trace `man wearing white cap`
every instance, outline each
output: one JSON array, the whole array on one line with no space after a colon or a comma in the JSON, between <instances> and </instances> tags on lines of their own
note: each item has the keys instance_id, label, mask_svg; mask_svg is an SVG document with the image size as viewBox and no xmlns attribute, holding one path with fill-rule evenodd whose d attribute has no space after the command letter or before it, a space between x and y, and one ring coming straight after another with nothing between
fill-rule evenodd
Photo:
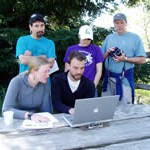
<instances>
[{"instance_id":1,"label":"man wearing white cap","mask_svg":"<svg viewBox=\"0 0 150 150\"><path fill-rule=\"evenodd\" d=\"M121 104L134 103L134 64L143 64L146 62L145 57L146 56L142 42L139 36L126 30L127 23L127 19L125 15L121 13L117 13L113 18L113 21L116 32L111 34L107 36L102 46L102 50L105 60L105 73L103 83L103 91L102 95L104 96L109 95L120 95L120 100Z\"/></svg>"},{"instance_id":2,"label":"man wearing white cap","mask_svg":"<svg viewBox=\"0 0 150 150\"><path fill-rule=\"evenodd\" d=\"M83 75L93 82L95 85L96 88L98 84L101 77L102 71L102 63L104 59L100 48L97 46L91 43L93 39L93 32L91 27L87 25L84 25L80 27L79 32L79 44L73 45L74 46L69 46L67 50L64 58L65 66L65 71L69 70L68 69L68 57L71 51L78 51L82 53L86 56L86 61L84 74Z\"/></svg>"}]
</instances>

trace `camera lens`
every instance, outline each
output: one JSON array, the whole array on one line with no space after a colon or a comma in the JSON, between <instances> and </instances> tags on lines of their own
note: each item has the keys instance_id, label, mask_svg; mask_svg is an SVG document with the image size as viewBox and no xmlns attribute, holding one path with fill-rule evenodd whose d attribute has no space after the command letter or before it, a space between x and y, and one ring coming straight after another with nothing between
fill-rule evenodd
<instances>
[{"instance_id":1,"label":"camera lens","mask_svg":"<svg viewBox=\"0 0 150 150\"><path fill-rule=\"evenodd\" d=\"M121 50L119 48L115 48L115 55L120 56L121 56Z\"/></svg>"},{"instance_id":2,"label":"camera lens","mask_svg":"<svg viewBox=\"0 0 150 150\"><path fill-rule=\"evenodd\" d=\"M111 58L112 57L115 57L115 54L117 56L121 56L121 50L119 48L115 47L113 52L112 50L110 53Z\"/></svg>"}]
</instances>

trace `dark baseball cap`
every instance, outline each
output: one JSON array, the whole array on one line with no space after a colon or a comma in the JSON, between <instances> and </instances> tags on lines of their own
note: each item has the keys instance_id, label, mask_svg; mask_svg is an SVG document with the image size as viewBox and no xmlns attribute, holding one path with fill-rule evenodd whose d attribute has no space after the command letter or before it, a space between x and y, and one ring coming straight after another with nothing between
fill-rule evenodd
<instances>
[{"instance_id":1,"label":"dark baseball cap","mask_svg":"<svg viewBox=\"0 0 150 150\"><path fill-rule=\"evenodd\" d=\"M42 22L46 24L46 20L45 22L44 17L43 15L39 13L34 13L36 14L32 14L29 19L29 24L36 23L34 22L38 21Z\"/></svg>"},{"instance_id":2,"label":"dark baseball cap","mask_svg":"<svg viewBox=\"0 0 150 150\"><path fill-rule=\"evenodd\" d=\"M127 16L126 18L125 14L121 13L118 13L114 15L113 20L114 21L119 20L123 20L127 22Z\"/></svg>"}]
</instances>

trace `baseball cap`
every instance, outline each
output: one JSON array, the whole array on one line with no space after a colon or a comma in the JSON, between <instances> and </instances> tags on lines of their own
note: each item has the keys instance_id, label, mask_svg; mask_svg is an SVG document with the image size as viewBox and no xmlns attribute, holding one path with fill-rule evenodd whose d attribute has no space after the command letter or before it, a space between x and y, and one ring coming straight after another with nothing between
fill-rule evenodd
<instances>
[{"instance_id":1,"label":"baseball cap","mask_svg":"<svg viewBox=\"0 0 150 150\"><path fill-rule=\"evenodd\" d=\"M43 15L39 13L34 13L36 14L32 14L29 19L29 24L31 24L37 21L43 22L46 23L45 19L44 21L44 16Z\"/></svg>"},{"instance_id":2,"label":"baseball cap","mask_svg":"<svg viewBox=\"0 0 150 150\"><path fill-rule=\"evenodd\" d=\"M80 27L79 32L79 37L81 40L85 39L89 39L93 40L93 32L91 27L87 25L84 25Z\"/></svg>"},{"instance_id":3,"label":"baseball cap","mask_svg":"<svg viewBox=\"0 0 150 150\"><path fill-rule=\"evenodd\" d=\"M113 20L113 21L118 20L123 20L127 22L127 17L122 13L118 13L114 15Z\"/></svg>"}]
</instances>

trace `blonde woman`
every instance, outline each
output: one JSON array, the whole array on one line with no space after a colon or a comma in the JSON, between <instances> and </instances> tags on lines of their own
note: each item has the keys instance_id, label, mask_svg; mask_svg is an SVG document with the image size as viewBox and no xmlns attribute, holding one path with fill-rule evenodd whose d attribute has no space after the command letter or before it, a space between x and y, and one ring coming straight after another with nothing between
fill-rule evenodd
<instances>
[{"instance_id":1,"label":"blonde woman","mask_svg":"<svg viewBox=\"0 0 150 150\"><path fill-rule=\"evenodd\" d=\"M10 83L7 90L4 101L2 109L2 113L3 112L10 110L14 112L14 118L21 119L31 119L31 120L43 122L48 121L48 119L44 117L37 114L37 112L51 112L52 110L50 92L50 87L48 83L49 74L52 64L49 63L48 59L44 57L37 56L31 58L28 64L29 68L29 72L23 73L13 78Z\"/></svg>"}]
</instances>

